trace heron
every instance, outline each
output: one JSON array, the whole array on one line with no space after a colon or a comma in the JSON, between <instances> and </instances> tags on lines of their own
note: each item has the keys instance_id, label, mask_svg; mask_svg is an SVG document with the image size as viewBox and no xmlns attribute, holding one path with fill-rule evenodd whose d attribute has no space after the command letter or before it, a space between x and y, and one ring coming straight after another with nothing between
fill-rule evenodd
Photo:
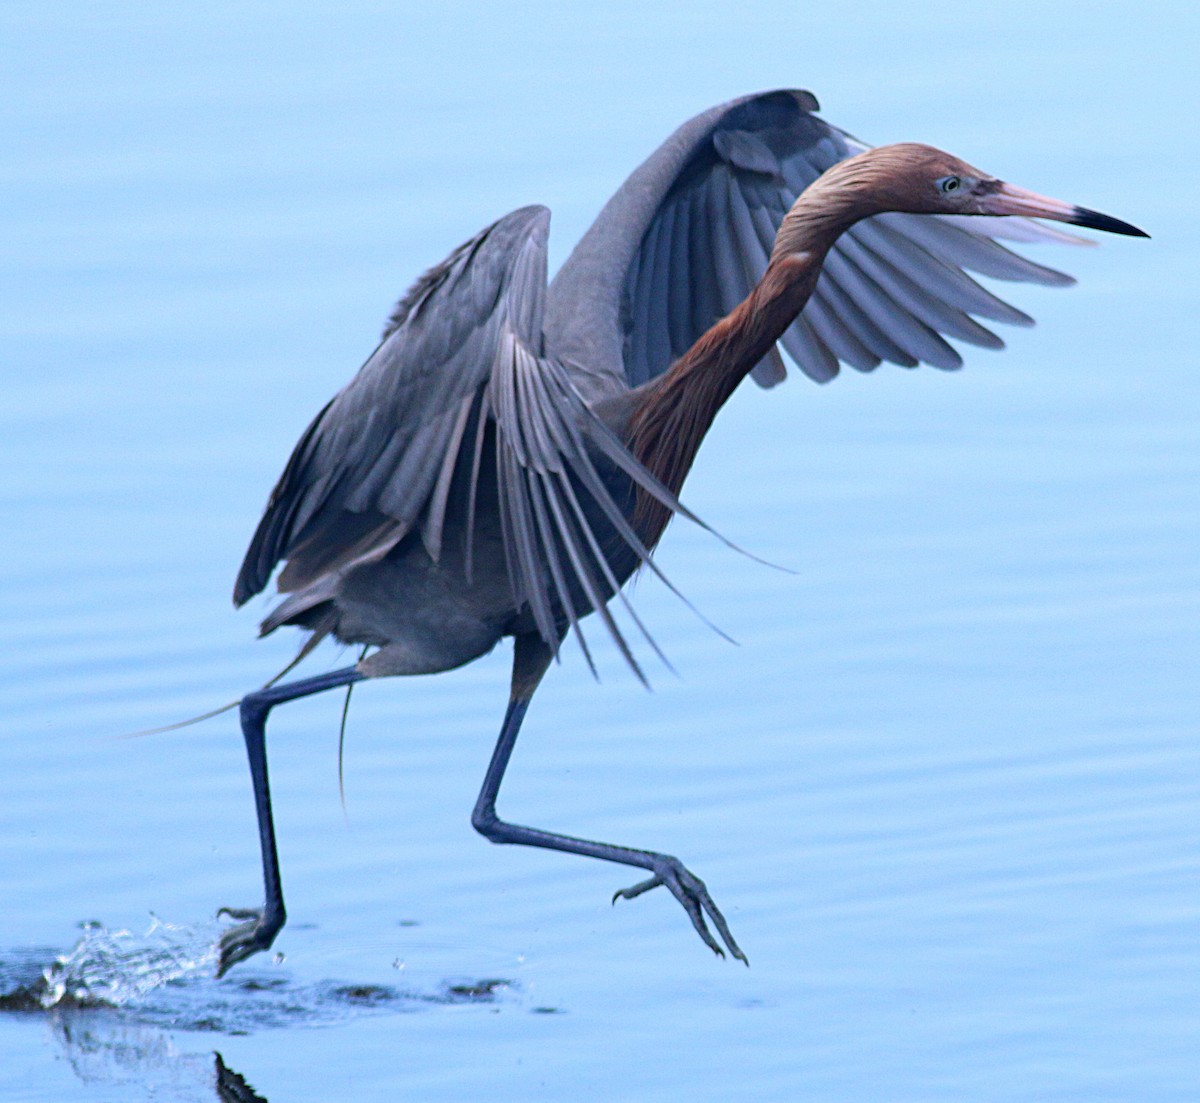
<instances>
[{"instance_id":1,"label":"heron","mask_svg":"<svg viewBox=\"0 0 1200 1103\"><path fill-rule=\"evenodd\" d=\"M635 867L646 876L612 898L632 899L662 886L680 903L698 936L717 955L748 961L704 883L673 855L566 835L505 820L496 811L498 792L532 697L572 629L595 670L580 621L594 613L638 678L645 674L609 602L623 602L639 632L654 646L622 587L642 567L665 579L653 553L673 515L696 519L678 495L713 418L747 375L770 387L787 373L780 346L807 377L825 383L845 364L866 372L883 362L953 369L963 361L947 338L998 349L1003 342L978 319L1028 326L1032 321L967 274L1063 286L1072 278L1019 256L996 241L1078 240L1034 217L1132 236L1149 236L1126 222L1014 186L930 146L908 143L871 148L822 119L810 92L780 90L730 100L683 124L615 193L551 282L547 282L548 209L531 205L499 218L420 276L391 312L378 345L348 384L318 413L295 446L248 547L232 596L238 607L263 590L275 573L282 598L261 623L262 635L288 624L308 630L299 658L326 637L365 648L359 662L328 673L264 686L240 699L240 718L253 784L264 879L263 907L222 909L234 922L219 938L218 973L271 946L286 920L268 778L264 724L272 707L370 678L445 672L481 657L507 637L513 640L511 688L501 727L470 821L492 843L542 847Z\"/></svg>"}]
</instances>

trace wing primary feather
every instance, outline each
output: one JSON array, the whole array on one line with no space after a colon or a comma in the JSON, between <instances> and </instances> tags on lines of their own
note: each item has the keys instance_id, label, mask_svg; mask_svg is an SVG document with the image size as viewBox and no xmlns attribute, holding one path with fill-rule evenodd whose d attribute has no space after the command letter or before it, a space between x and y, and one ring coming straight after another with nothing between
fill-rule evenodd
<instances>
[{"instance_id":1,"label":"wing primary feather","mask_svg":"<svg viewBox=\"0 0 1200 1103\"><path fill-rule=\"evenodd\" d=\"M852 366L861 371L870 371L879 365L888 354L903 355L902 351L884 334L874 322L827 271L822 271L817 290L821 297L821 301L855 337L867 354L867 358L860 364L852 362Z\"/></svg>"},{"instance_id":2,"label":"wing primary feather","mask_svg":"<svg viewBox=\"0 0 1200 1103\"><path fill-rule=\"evenodd\" d=\"M692 288L691 337L688 347L705 332L725 313L719 304L718 285L721 277L714 239L718 228L707 215L712 187L693 187L691 191L689 209L689 247L687 281Z\"/></svg>"},{"instance_id":3,"label":"wing primary feather","mask_svg":"<svg viewBox=\"0 0 1200 1103\"><path fill-rule=\"evenodd\" d=\"M723 167L717 167L707 190L709 199L708 218L713 249L713 258L718 275L716 286L720 314L727 315L746 298L752 286L742 257L733 238L732 214L730 209L729 174Z\"/></svg>"},{"instance_id":4,"label":"wing primary feather","mask_svg":"<svg viewBox=\"0 0 1200 1103\"><path fill-rule=\"evenodd\" d=\"M818 382L827 382L838 374L839 367L837 359L824 345L814 332L803 314L784 332L781 342L803 373ZM748 236L742 239L743 248L752 255L765 272L776 228L768 204L776 204L774 189L764 192L761 186L755 185L755 202L748 203L747 214L749 223Z\"/></svg>"},{"instance_id":5,"label":"wing primary feather","mask_svg":"<svg viewBox=\"0 0 1200 1103\"><path fill-rule=\"evenodd\" d=\"M746 195L731 176L726 176L726 203L729 214L730 233L735 242L735 250L741 264L745 290L740 298L745 298L749 291L762 277L768 264L769 252L762 244L751 205ZM753 370L756 381L768 387L779 382L787 375L777 348L773 349ZM824 382L826 378L814 373L820 371L814 365L820 358L814 353L808 356L793 357L798 367L812 377Z\"/></svg>"},{"instance_id":6,"label":"wing primary feather","mask_svg":"<svg viewBox=\"0 0 1200 1103\"><path fill-rule=\"evenodd\" d=\"M940 221L954 225L970 233L993 239L1001 239L1030 244L1041 244L1049 242L1074 246L1091 246L1097 243L1093 240L1026 217L986 217L943 214L936 216Z\"/></svg>"},{"instance_id":7,"label":"wing primary feather","mask_svg":"<svg viewBox=\"0 0 1200 1103\"><path fill-rule=\"evenodd\" d=\"M900 355L886 358L905 367L916 367L929 354L937 356L936 350L930 347L927 328L922 326L903 309L899 309L877 278L878 274L870 264L870 256L850 247L850 242L839 242L839 248L828 255L826 263L839 281L843 283L868 315L887 336Z\"/></svg>"},{"instance_id":8,"label":"wing primary feather","mask_svg":"<svg viewBox=\"0 0 1200 1103\"><path fill-rule=\"evenodd\" d=\"M952 337L985 347L1002 348L1004 343L994 334L969 317L957 303L951 303L937 279L937 269L942 266L933 258L914 258L888 236L886 228L871 225L869 220L858 227L858 244L876 257L887 288L896 300L917 318L936 330Z\"/></svg>"},{"instance_id":9,"label":"wing primary feather","mask_svg":"<svg viewBox=\"0 0 1200 1103\"><path fill-rule=\"evenodd\" d=\"M708 628L729 642L735 644L735 640L702 613L674 584L658 565L651 552L640 539L629 524L627 519L604 489L598 474L589 462L583 462L575 469L580 481L598 503L615 529L636 554L642 564L650 570L667 588L680 601Z\"/></svg>"},{"instance_id":10,"label":"wing primary feather","mask_svg":"<svg viewBox=\"0 0 1200 1103\"><path fill-rule=\"evenodd\" d=\"M546 562L561 605L570 628L574 630L587 664L593 676L598 679L598 671L575 611L574 604L558 553L554 532L544 499L550 496L544 484L549 475L538 473L526 477L535 514L541 533ZM565 546L569 537L564 532L560 538Z\"/></svg>"},{"instance_id":11,"label":"wing primary feather","mask_svg":"<svg viewBox=\"0 0 1200 1103\"><path fill-rule=\"evenodd\" d=\"M649 683L619 627L607 606L607 600L601 592L579 546L568 517L563 514L561 503L557 495L548 489L547 496L563 538L563 543L575 575L593 608L601 618L622 655L639 680L649 688ZM612 578L607 562L599 552L585 519L579 514L578 526L591 542L596 559L610 579ZM559 472L554 476L570 494L569 482L565 472ZM622 592L612 579L614 593ZM622 593L622 600L627 600Z\"/></svg>"},{"instance_id":12,"label":"wing primary feather","mask_svg":"<svg viewBox=\"0 0 1200 1103\"><path fill-rule=\"evenodd\" d=\"M593 574L575 540L571 537L564 542L576 576L594 610L601 618L624 658L640 681L649 688L649 683L607 605L607 600L601 592ZM596 546L593 537L592 546L596 560L611 577L607 562ZM579 525L587 538L592 536L585 520L580 516ZM561 505L552 499L552 508L558 505L560 521L565 527L567 519L561 515ZM560 480L565 480L565 473L559 473ZM620 593L619 587L614 591Z\"/></svg>"},{"instance_id":13,"label":"wing primary feather","mask_svg":"<svg viewBox=\"0 0 1200 1103\"><path fill-rule=\"evenodd\" d=\"M239 607L265 587L275 567L283 556L288 542L290 518L298 506L298 500L304 496L304 483L313 442L333 403L331 398L309 423L290 456L284 470L272 491L262 517L251 540L235 583L234 604Z\"/></svg>"},{"instance_id":14,"label":"wing primary feather","mask_svg":"<svg viewBox=\"0 0 1200 1103\"><path fill-rule=\"evenodd\" d=\"M531 429L537 438L538 460L525 475L551 573L558 588L564 611L572 626L578 629L572 598L559 569L556 547L560 544L572 565L574 574L638 678L646 683L645 676L607 606L607 599L600 591L579 540L583 538L612 595L618 595L644 637L669 669L670 663L631 606L600 547L573 492L562 461L577 463L587 460L580 441L563 430L563 421L577 415L582 406L561 383L552 391L554 367L545 367L537 376L530 370L538 361L522 359L519 352L515 364L520 376L524 417L521 429ZM550 478L555 475L572 508L576 522L563 512L559 496L554 492ZM611 500L606 488L599 487L600 502ZM555 522L551 527L546 508Z\"/></svg>"},{"instance_id":15,"label":"wing primary feather","mask_svg":"<svg viewBox=\"0 0 1200 1103\"><path fill-rule=\"evenodd\" d=\"M1004 323L1027 327L1034 323L1029 315L994 295L964 272L914 241L891 223L876 217L864 223L864 228L870 228L887 242L887 248L902 255L898 266L914 274L922 288L955 305L964 312Z\"/></svg>"},{"instance_id":16,"label":"wing primary feather","mask_svg":"<svg viewBox=\"0 0 1200 1103\"><path fill-rule=\"evenodd\" d=\"M655 284L655 260L658 238L661 231L661 219L656 218L647 229L641 248L637 283L632 308L633 326L630 336L630 360L627 370L630 384L635 386L645 382L659 371L665 368L666 364L656 365L653 353L652 326L655 322L654 306L658 299Z\"/></svg>"},{"instance_id":17,"label":"wing primary feather","mask_svg":"<svg viewBox=\"0 0 1200 1103\"><path fill-rule=\"evenodd\" d=\"M557 423L558 445L562 453L573 457L572 470L608 519L617 533L634 552L640 561L705 625L730 643L737 643L706 617L671 581L658 566L652 555L611 496L591 461L584 431L588 441L632 479L642 485L666 507L679 513L735 550L742 552L689 511L639 463L612 433L583 403L566 378L557 378L555 382L563 393L563 408L574 406L575 418L565 417Z\"/></svg>"},{"instance_id":18,"label":"wing primary feather","mask_svg":"<svg viewBox=\"0 0 1200 1103\"><path fill-rule=\"evenodd\" d=\"M503 478L501 484L502 509L509 513L512 542L509 557L509 574L520 578L521 592L518 596L518 606L527 602L540 634L557 656L559 635L545 592L537 575L541 562L534 540L527 492L523 491L520 465L513 450L501 446Z\"/></svg>"},{"instance_id":19,"label":"wing primary feather","mask_svg":"<svg viewBox=\"0 0 1200 1103\"><path fill-rule=\"evenodd\" d=\"M265 586L280 557L278 549L296 542L291 535L299 530L295 523L297 517L304 508L308 495L304 493L294 493L285 500L281 500L264 519L270 518L270 524L262 547L265 554L260 557L257 564L261 580L255 593Z\"/></svg>"},{"instance_id":20,"label":"wing primary feather","mask_svg":"<svg viewBox=\"0 0 1200 1103\"><path fill-rule=\"evenodd\" d=\"M539 363L514 336L510 336L513 352L513 370L517 382L518 408L520 412L518 429L525 441L525 454L527 464L537 470L557 469L561 462L553 449L547 425L547 411L543 401L545 392L535 387L534 375Z\"/></svg>"},{"instance_id":21,"label":"wing primary feather","mask_svg":"<svg viewBox=\"0 0 1200 1103\"><path fill-rule=\"evenodd\" d=\"M733 239L730 208L730 188L729 171L724 165L716 167L706 189L707 203L707 221L714 278L713 292L716 300L716 317L727 315L749 294L751 284L745 266L746 262ZM764 359L752 369L751 376L759 386L768 388L776 385L786 379L787 371L777 347L773 346Z\"/></svg>"},{"instance_id":22,"label":"wing primary feather","mask_svg":"<svg viewBox=\"0 0 1200 1103\"><path fill-rule=\"evenodd\" d=\"M809 321L802 313L782 334L780 341L790 356L805 375L819 383L830 382L839 372L839 363L815 333Z\"/></svg>"},{"instance_id":23,"label":"wing primary feather","mask_svg":"<svg viewBox=\"0 0 1200 1103\"><path fill-rule=\"evenodd\" d=\"M422 532L423 544L434 563L440 561L446 511L450 488L457 465L467 424L476 395L470 394L461 401L449 439L446 444L442 463L430 502Z\"/></svg>"},{"instance_id":24,"label":"wing primary feather","mask_svg":"<svg viewBox=\"0 0 1200 1103\"><path fill-rule=\"evenodd\" d=\"M579 546L575 532L566 525L555 500L551 497L550 508L557 515L562 546L572 566L575 577L586 595L593 611L599 616L630 667L641 681L647 685L645 676L607 606L607 598L602 594ZM506 496L516 516L520 517L526 504L534 503L534 508L542 504L535 490L539 475L551 469L558 473L562 471L561 464L530 463L527 470L518 474L512 454L508 455L514 478ZM527 595L536 622L541 626L541 616L551 619L545 594L535 570L539 558L528 529L518 524L514 526L523 545L517 550L528 578ZM525 417L521 427L541 421L545 407L526 389ZM547 529L542 536L552 544L554 536ZM518 480L524 485L524 498L516 488ZM513 369L520 374L520 363L514 359ZM604 569L608 570L607 562L601 559ZM584 532L590 535L585 523Z\"/></svg>"},{"instance_id":25,"label":"wing primary feather","mask_svg":"<svg viewBox=\"0 0 1200 1103\"><path fill-rule=\"evenodd\" d=\"M695 340L692 330L693 282L688 269L689 239L691 230L689 212L689 198L685 192L677 195L672 201L669 267L665 273L667 296L668 322L672 362L689 349Z\"/></svg>"},{"instance_id":26,"label":"wing primary feather","mask_svg":"<svg viewBox=\"0 0 1200 1103\"><path fill-rule=\"evenodd\" d=\"M518 548L518 535L514 528L515 522L509 497L508 486L514 476L511 468L516 467L518 462L514 448L515 443L506 439L503 416L504 394L507 383L501 373L494 370L487 392L491 415L495 425L494 442L499 512L502 540L506 558L507 571L516 605L520 607L525 600L525 580Z\"/></svg>"},{"instance_id":27,"label":"wing primary feather","mask_svg":"<svg viewBox=\"0 0 1200 1103\"><path fill-rule=\"evenodd\" d=\"M534 468L524 470L523 479L538 527L542 551L569 628L573 629L593 678L600 678L586 638L576 615L575 604L558 555L558 545L562 544L569 558L575 559L571 533L558 523L556 529L547 511L546 499L550 500L550 509L557 517L558 511L545 481L547 477L545 458L552 455L551 430L546 426L546 410L534 395L532 374L520 369L525 365L519 364L524 415L521 428L531 428L539 436L542 455ZM551 466L555 470L561 470L563 465L555 461ZM531 585L539 585L540 580L535 580Z\"/></svg>"},{"instance_id":28,"label":"wing primary feather","mask_svg":"<svg viewBox=\"0 0 1200 1103\"><path fill-rule=\"evenodd\" d=\"M573 512L577 528L583 534L594 560L599 566L608 586L619 599L645 640L665 666L674 674L678 673L639 616L625 592L616 579L607 558L599 544L565 472L558 475L562 492ZM562 524L567 524L567 518L562 518ZM626 650L621 639L622 650ZM639 673L645 683L645 678ZM556 500L555 507L559 508Z\"/></svg>"},{"instance_id":29,"label":"wing primary feather","mask_svg":"<svg viewBox=\"0 0 1200 1103\"><path fill-rule=\"evenodd\" d=\"M834 295L830 293L829 282L819 282L804 312L814 331L839 359L859 371L870 371L879 364L880 360L860 338L843 315L836 308Z\"/></svg>"},{"instance_id":30,"label":"wing primary feather","mask_svg":"<svg viewBox=\"0 0 1200 1103\"><path fill-rule=\"evenodd\" d=\"M708 533L735 552L763 565L790 574L796 573L790 569L760 557L736 544L700 518L684 504L636 460L624 445L604 423L595 418L590 422L589 436L596 447L612 462L648 493L672 512L682 516Z\"/></svg>"},{"instance_id":31,"label":"wing primary feather","mask_svg":"<svg viewBox=\"0 0 1200 1103\"><path fill-rule=\"evenodd\" d=\"M888 301L878 286L850 260L835 249L827 255L821 277L838 287L845 299L865 323L863 334L872 349L881 359L905 367L915 367L919 362L893 335L890 328L893 318Z\"/></svg>"},{"instance_id":32,"label":"wing primary feather","mask_svg":"<svg viewBox=\"0 0 1200 1103\"><path fill-rule=\"evenodd\" d=\"M657 231L654 243L653 276L649 294L645 296L645 303L648 313L648 320L646 333L648 354L647 361L652 372L663 370L673 362L667 312L670 245L669 231L666 219L661 214L657 221Z\"/></svg>"},{"instance_id":33,"label":"wing primary feather","mask_svg":"<svg viewBox=\"0 0 1200 1103\"><path fill-rule=\"evenodd\" d=\"M893 305L889 318L900 332L897 336L911 354L936 367L951 370L962 366L962 358L940 335L927 318L927 304L910 293L903 280L890 266L863 242L854 227L839 239L838 250L869 277Z\"/></svg>"},{"instance_id":34,"label":"wing primary feather","mask_svg":"<svg viewBox=\"0 0 1200 1103\"><path fill-rule=\"evenodd\" d=\"M534 537L528 497L523 487L522 465L511 441L504 440L503 426L498 434L498 447L503 451L503 476L500 486L502 508L508 512L512 537L510 561L510 573L520 579L520 603L527 602L543 639L554 648L550 641L557 639L556 626L538 573L541 563Z\"/></svg>"},{"instance_id":35,"label":"wing primary feather","mask_svg":"<svg viewBox=\"0 0 1200 1103\"><path fill-rule=\"evenodd\" d=\"M894 224L904 219L904 234L919 244L959 266L999 280L1037 283L1049 286L1069 286L1076 282L1073 277L1034 262L1007 249L989 237L960 227L938 215L931 216L891 213L874 216Z\"/></svg>"},{"instance_id":36,"label":"wing primary feather","mask_svg":"<svg viewBox=\"0 0 1200 1103\"><path fill-rule=\"evenodd\" d=\"M762 246L753 218L750 204L742 188L734 180L729 181L729 206L734 234L740 246L740 254L743 260L745 274L750 287L758 283L766 270L769 254Z\"/></svg>"},{"instance_id":37,"label":"wing primary feather","mask_svg":"<svg viewBox=\"0 0 1200 1103\"><path fill-rule=\"evenodd\" d=\"M564 495L571 507L576 522L573 527L562 513L558 497L548 492L548 497L566 548L573 561L582 561L584 556L574 537L576 530L582 534L613 595L618 596L643 636L665 665L674 672L672 665L637 614L616 578L608 559L601 548L580 504L565 470L560 464L555 470ZM556 420L547 427L557 454L565 458L578 478L590 483L591 495L603 511L620 518L622 526L628 534L618 531L641 561L645 562L649 556L599 478L587 455L586 447L579 435L565 430L563 424L570 424L569 420ZM564 408L573 405L567 392L560 387ZM552 397L546 406L551 409L556 408ZM624 648L624 641L619 639L618 644Z\"/></svg>"},{"instance_id":38,"label":"wing primary feather","mask_svg":"<svg viewBox=\"0 0 1200 1103\"><path fill-rule=\"evenodd\" d=\"M464 570L467 586L473 585L474 569L474 539L479 480L484 442L488 422L486 394L481 391L474 398L474 409L476 420L476 428L467 493L467 516L465 529Z\"/></svg>"}]
</instances>

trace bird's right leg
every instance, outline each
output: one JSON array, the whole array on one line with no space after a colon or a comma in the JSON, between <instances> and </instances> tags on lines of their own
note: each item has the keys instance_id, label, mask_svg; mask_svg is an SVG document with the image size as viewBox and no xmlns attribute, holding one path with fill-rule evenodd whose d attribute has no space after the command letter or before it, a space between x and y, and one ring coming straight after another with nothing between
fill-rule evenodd
<instances>
[{"instance_id":1,"label":"bird's right leg","mask_svg":"<svg viewBox=\"0 0 1200 1103\"><path fill-rule=\"evenodd\" d=\"M221 908L218 913L243 921L225 931L219 941L218 978L233 965L270 946L286 921L270 797L265 740L265 723L270 710L276 705L336 687L349 685L365 677L354 667L347 667L324 675L259 690L246 695L240 702L240 717L251 773L260 840L264 883L264 907L251 909Z\"/></svg>"},{"instance_id":2,"label":"bird's right leg","mask_svg":"<svg viewBox=\"0 0 1200 1103\"><path fill-rule=\"evenodd\" d=\"M747 965L748 960L735 941L724 918L704 884L675 857L661 853L587 840L510 823L499 818L495 809L497 795L528 705L553 656L541 637L532 634L515 638L512 690L508 710L472 816L473 827L493 843L527 845L564 851L645 869L653 876L630 888L617 892L613 899L632 899L656 887L665 886L683 907L699 936L717 954L723 957L725 951L710 932L706 918L713 925L731 955Z\"/></svg>"}]
</instances>

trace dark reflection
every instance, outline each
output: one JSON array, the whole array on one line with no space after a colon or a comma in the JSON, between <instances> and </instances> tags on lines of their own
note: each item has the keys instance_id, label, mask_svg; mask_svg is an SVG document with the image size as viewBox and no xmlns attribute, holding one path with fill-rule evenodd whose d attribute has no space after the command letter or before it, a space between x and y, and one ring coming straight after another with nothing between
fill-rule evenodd
<instances>
[{"instance_id":1,"label":"dark reflection","mask_svg":"<svg viewBox=\"0 0 1200 1103\"><path fill-rule=\"evenodd\" d=\"M494 1002L499 991L503 991L511 986L513 982L502 979L486 979L481 981L452 984L448 985L446 989L447 1002Z\"/></svg>"},{"instance_id":2,"label":"dark reflection","mask_svg":"<svg viewBox=\"0 0 1200 1103\"><path fill-rule=\"evenodd\" d=\"M240 1074L233 1071L225 1064L221 1053L215 1052L215 1058L217 1098L223 1103L269 1103L266 1099L255 1091Z\"/></svg>"}]
</instances>

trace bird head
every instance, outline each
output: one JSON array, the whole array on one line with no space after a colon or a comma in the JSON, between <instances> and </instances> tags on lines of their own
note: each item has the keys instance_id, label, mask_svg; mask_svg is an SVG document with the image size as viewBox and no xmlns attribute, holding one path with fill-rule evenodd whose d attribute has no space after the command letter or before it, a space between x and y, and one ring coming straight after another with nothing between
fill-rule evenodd
<instances>
[{"instance_id":1,"label":"bird head","mask_svg":"<svg viewBox=\"0 0 1200 1103\"><path fill-rule=\"evenodd\" d=\"M830 174L841 170L852 187L857 187L864 199L868 196L884 210L923 213L1020 216L1049 219L1120 234L1148 237L1147 233L1121 220L1074 204L1052 199L1000 180L939 149L915 143L902 143L875 148L839 164Z\"/></svg>"}]
</instances>

